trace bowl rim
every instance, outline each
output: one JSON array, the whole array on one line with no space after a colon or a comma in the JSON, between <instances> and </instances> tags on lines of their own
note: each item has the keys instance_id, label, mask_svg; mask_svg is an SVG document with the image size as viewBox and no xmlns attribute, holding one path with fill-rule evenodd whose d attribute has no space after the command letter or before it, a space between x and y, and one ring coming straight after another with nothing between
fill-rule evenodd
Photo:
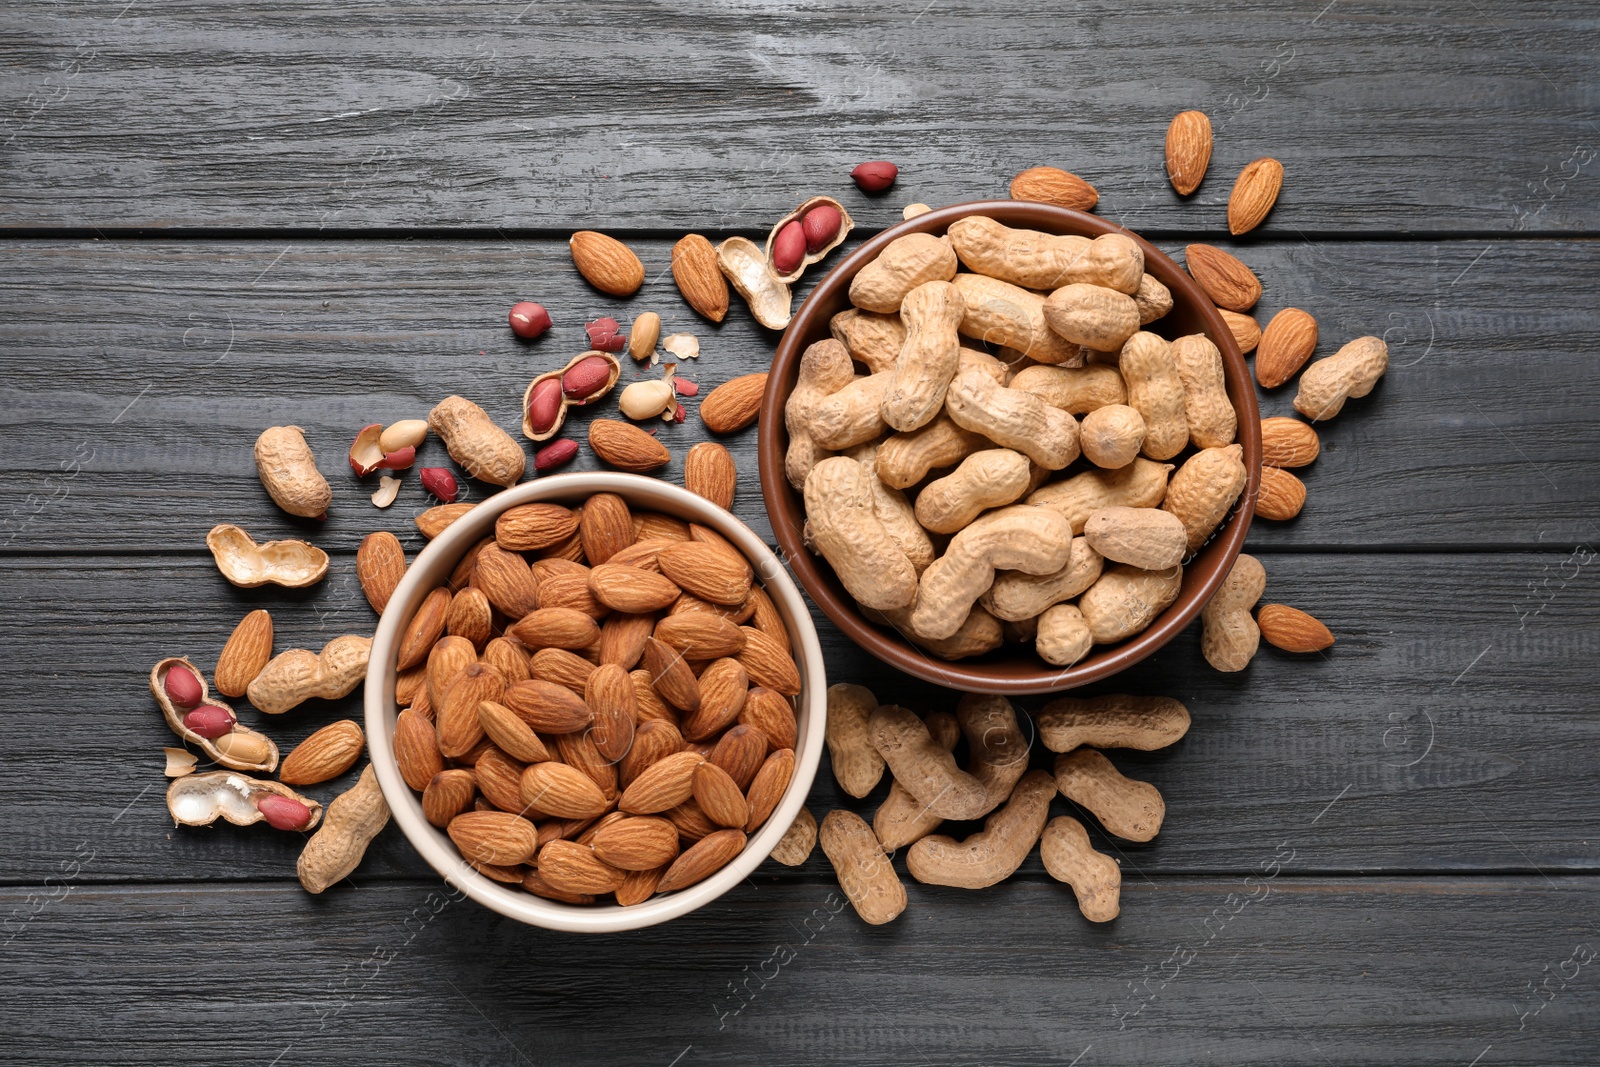
<instances>
[{"instance_id":1,"label":"bowl rim","mask_svg":"<svg viewBox=\"0 0 1600 1067\"><path fill-rule=\"evenodd\" d=\"M826 683L820 642L805 601L776 555L737 516L675 485L658 479L617 472L575 472L536 479L491 495L440 533L415 557L384 609L374 635L362 699L369 755L391 814L414 849L452 886L501 915L542 928L575 933L611 933L642 928L680 917L718 898L753 872L768 856L804 804L818 769L825 730ZM567 905L504 886L471 869L445 834L424 819L419 799L402 778L393 752L396 643L402 626L472 544L492 533L494 520L510 507L537 502L567 502L608 490L624 497L632 507L648 507L707 525L742 549L787 625L802 680L794 774L776 809L738 856L711 877L679 891L627 907L613 904Z\"/></svg>"},{"instance_id":2,"label":"bowl rim","mask_svg":"<svg viewBox=\"0 0 1600 1067\"><path fill-rule=\"evenodd\" d=\"M867 240L831 269L806 298L781 337L760 410L758 459L763 495L777 541L802 587L827 617L851 639L882 662L926 681L957 690L1014 696L1059 692L1108 678L1154 654L1192 623L1230 570L1247 537L1259 490L1261 455L1259 406L1249 368L1219 310L1193 279L1166 254L1138 234L1105 218L1049 204L1010 200L982 200L949 205L908 219ZM1000 674L981 660L942 661L864 619L853 601L835 591L832 576L824 576L805 544L801 527L805 510L787 480L783 458L788 443L783 411L807 334L816 331L815 321L861 268L893 240L911 233L944 232L952 222L973 215L985 215L1010 226L1093 237L1117 232L1136 241L1145 257L1145 269L1196 310L1206 334L1222 352L1227 389L1239 422L1235 443L1242 444L1248 480L1235 505L1202 551L1220 543L1220 556L1212 557L1191 587L1188 564L1179 598L1140 633L1064 669L1040 662L1039 669Z\"/></svg>"}]
</instances>

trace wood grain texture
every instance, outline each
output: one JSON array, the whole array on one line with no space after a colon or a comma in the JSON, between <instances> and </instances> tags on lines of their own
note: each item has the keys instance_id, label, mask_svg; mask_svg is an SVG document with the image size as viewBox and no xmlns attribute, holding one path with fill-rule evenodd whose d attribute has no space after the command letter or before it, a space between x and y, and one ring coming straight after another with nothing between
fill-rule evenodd
<instances>
[{"instance_id":1,"label":"wood grain texture","mask_svg":"<svg viewBox=\"0 0 1600 1067\"><path fill-rule=\"evenodd\" d=\"M1542 4L1536 16L1506 1L1464 7L1348 2L1250 6L1246 13L1199 0L1061 6L1036 0L849 6L679 0L668 3L329 6L312 2L61 5L29 0L6 9L7 72L0 84L0 143L5 144L4 226L290 227L306 231L376 227L575 228L578 219L617 228L763 228L812 193L840 194L865 226L883 226L910 200L941 204L996 195L1019 169L1046 162L1078 172L1101 189L1101 212L1140 228L1223 231L1227 191L1242 165L1265 153L1283 159L1289 178L1264 232L1591 231L1596 133L1587 96L1600 29L1590 4ZM1211 173L1192 202L1180 201L1164 180L1161 145L1169 118L1188 107L1208 111L1218 134ZM890 196L869 201L846 181L856 162L895 159L904 175Z\"/></svg>"},{"instance_id":2,"label":"wood grain texture","mask_svg":"<svg viewBox=\"0 0 1600 1067\"><path fill-rule=\"evenodd\" d=\"M1240 675L1220 675L1203 664L1194 630L1105 690L1177 695L1191 708L1195 726L1177 747L1154 754L1112 752L1116 765L1162 789L1170 814L1153 844L1111 844L1130 874L1238 872L1265 843L1297 827L1308 870L1329 871L1593 870L1600 865L1600 770L1591 757L1600 736L1587 694L1600 634L1595 565L1582 566L1565 586L1553 558L1540 554L1485 556L1298 554L1267 557L1268 599L1309 609L1330 626L1340 642L1324 655L1295 656L1267 649ZM277 649L320 646L339 633L370 633L375 620L355 581L351 556L340 554L323 586L296 594L232 590L208 564L189 559L80 557L15 560L0 574L0 598L30 608L0 616L0 705L0 852L9 859L0 881L37 882L79 841L98 853L90 875L97 881L290 877L301 839L259 827L174 828L164 809L160 746L174 743L145 688L146 671L161 656L189 654L207 673L238 617L260 605L274 611ZM856 681L920 711L954 708L953 693L893 675L822 621L830 681ZM359 692L337 702L314 701L284 716L267 718L236 701L246 722L267 731L285 750L327 722L361 715ZM357 884L425 870L392 826L355 877ZM810 801L818 815L843 803L869 816L887 791L887 781L860 803L841 796L825 760ZM355 777L307 789L325 802ZM69 648L70 670L40 669ZM1550 577L1542 600L1530 599L1527 586ZM1037 712L1043 697L1020 702Z\"/></svg>"},{"instance_id":3,"label":"wood grain texture","mask_svg":"<svg viewBox=\"0 0 1600 1067\"><path fill-rule=\"evenodd\" d=\"M381 1058L416 1064L571 1064L603 1061L610 1064L883 1064L973 1063L1018 1065L1196 1063L1467 1064L1487 1050L1494 1064L1587 1063L1600 1033L1593 920L1600 892L1592 878L1299 878L1292 872L1309 850L1291 834L1257 844L1251 867L1285 857L1275 878L1125 880L1120 919L1098 927L1083 921L1066 886L1036 882L1003 884L980 894L910 885L908 912L886 928L864 927L829 884L774 884L759 876L699 913L647 931L580 938L519 926L419 881L334 890L318 899L284 884L124 889L80 887L54 902L0 889L0 917L39 909L30 922L14 918L0 963L9 1008L0 1022L9 1064L59 1064L63 1027L90 1003L102 1006L93 1026L73 1027L73 1063L130 1065L245 1063L346 1064ZM182 1019L205 1040L174 1031Z\"/></svg>"},{"instance_id":4,"label":"wood grain texture","mask_svg":"<svg viewBox=\"0 0 1600 1067\"><path fill-rule=\"evenodd\" d=\"M687 329L702 339L702 356L679 369L703 388L768 365L776 340L738 307L719 328L699 320L683 303L668 275L670 239L636 240L650 275L631 301L603 296L576 276L563 241L93 242L23 241L0 245L0 345L17 354L1 387L0 463L13 489L0 511L0 545L6 552L200 549L205 531L218 521L236 521L260 537L312 535L326 549L351 549L375 526L402 527L429 502L411 473L393 510L379 513L367 501L376 479L357 482L344 460L350 441L363 424L420 416L452 391L474 398L515 434L522 392L535 373L560 366L585 346L582 322L606 314L627 322L646 309L662 314L665 333ZM1257 316L1264 322L1283 305L1309 308L1321 321L1320 357L1365 332L1388 337L1392 369L1374 393L1322 426L1323 456L1302 472L1310 495L1301 518L1289 524L1256 523L1250 543L1265 548L1571 547L1597 536L1600 385L1585 354L1600 346L1600 311L1570 294L1600 288L1600 248L1589 242L1293 242L1258 243L1243 254L1268 285ZM323 525L291 519L271 504L255 477L250 445L263 427L286 423L302 425L336 491L333 512ZM726 440L746 476L734 512L764 535L768 528L755 479L755 434L747 431ZM516 340L505 324L507 308L521 298L541 299L556 317L553 331L532 345ZM682 457L705 433L688 399L689 422L659 430L675 457L662 476L680 482ZM1262 395L1263 415L1292 414L1293 384ZM431 438L419 463L448 464L443 447ZM589 415L575 412L566 434L581 438ZM576 471L597 465L585 446ZM625 359L624 383L642 375Z\"/></svg>"}]
</instances>

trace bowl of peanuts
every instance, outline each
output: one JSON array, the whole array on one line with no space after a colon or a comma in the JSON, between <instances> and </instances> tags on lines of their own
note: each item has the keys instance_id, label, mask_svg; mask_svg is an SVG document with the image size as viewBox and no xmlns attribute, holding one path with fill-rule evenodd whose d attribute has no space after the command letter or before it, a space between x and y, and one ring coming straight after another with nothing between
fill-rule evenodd
<instances>
[{"instance_id":1,"label":"bowl of peanuts","mask_svg":"<svg viewBox=\"0 0 1600 1067\"><path fill-rule=\"evenodd\" d=\"M495 494L447 525L413 561L384 608L372 645L363 705L372 761L394 819L423 858L459 891L504 916L548 929L598 933L640 928L681 916L717 898L756 869L795 821L815 776L823 743L826 686L821 649L804 600L776 557L752 531L717 505L664 481L624 473L576 473L538 479Z\"/></svg>"},{"instance_id":2,"label":"bowl of peanuts","mask_svg":"<svg viewBox=\"0 0 1600 1067\"><path fill-rule=\"evenodd\" d=\"M1150 243L1103 218L1047 204L993 200L955 205L914 216L867 241L828 273L798 310L779 344L760 412L759 459L764 498L780 548L803 589L840 629L883 662L935 684L970 692L1018 695L1066 690L1108 677L1152 655L1193 621L1227 575L1246 538L1258 489L1261 459L1260 419L1249 368L1219 310L1187 273Z\"/></svg>"}]
</instances>

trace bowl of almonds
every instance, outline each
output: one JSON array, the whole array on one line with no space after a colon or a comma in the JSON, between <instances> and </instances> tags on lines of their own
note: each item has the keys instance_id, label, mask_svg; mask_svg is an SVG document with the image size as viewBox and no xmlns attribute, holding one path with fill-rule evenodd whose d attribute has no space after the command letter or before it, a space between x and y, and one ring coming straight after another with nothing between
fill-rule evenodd
<instances>
[{"instance_id":1,"label":"bowl of almonds","mask_svg":"<svg viewBox=\"0 0 1600 1067\"><path fill-rule=\"evenodd\" d=\"M612 932L660 923L705 905L742 880L767 856L795 819L816 773L823 741L826 684L818 639L801 595L771 550L729 512L677 486L628 473L583 473L542 478L507 490L456 516L418 556L390 596L373 640L365 696L365 719L377 778L398 825L426 860L454 886L499 913L540 927L578 932Z\"/></svg>"},{"instance_id":2,"label":"bowl of almonds","mask_svg":"<svg viewBox=\"0 0 1600 1067\"><path fill-rule=\"evenodd\" d=\"M1097 216L1048 204L995 201L956 205L916 215L866 242L827 274L797 312L778 347L761 412L760 466L764 497L780 547L800 583L825 614L856 642L893 667L941 685L970 692L1020 694L1059 691L1107 677L1149 656L1193 621L1222 582L1243 545L1259 484L1262 434L1250 370L1217 307L1190 275L1148 242Z\"/></svg>"}]
</instances>

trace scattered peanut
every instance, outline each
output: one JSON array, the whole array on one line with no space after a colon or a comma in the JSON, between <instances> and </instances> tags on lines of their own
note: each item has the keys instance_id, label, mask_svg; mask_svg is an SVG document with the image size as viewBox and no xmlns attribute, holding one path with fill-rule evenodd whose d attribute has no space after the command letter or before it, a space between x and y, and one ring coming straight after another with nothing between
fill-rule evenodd
<instances>
[{"instance_id":1,"label":"scattered peanut","mask_svg":"<svg viewBox=\"0 0 1600 1067\"><path fill-rule=\"evenodd\" d=\"M390 810L384 798L370 763L362 772L355 786L335 798L328 807L326 820L308 842L297 863L297 874L302 885L309 893L318 894L350 875L360 863L370 842L388 823Z\"/></svg>"}]
</instances>

